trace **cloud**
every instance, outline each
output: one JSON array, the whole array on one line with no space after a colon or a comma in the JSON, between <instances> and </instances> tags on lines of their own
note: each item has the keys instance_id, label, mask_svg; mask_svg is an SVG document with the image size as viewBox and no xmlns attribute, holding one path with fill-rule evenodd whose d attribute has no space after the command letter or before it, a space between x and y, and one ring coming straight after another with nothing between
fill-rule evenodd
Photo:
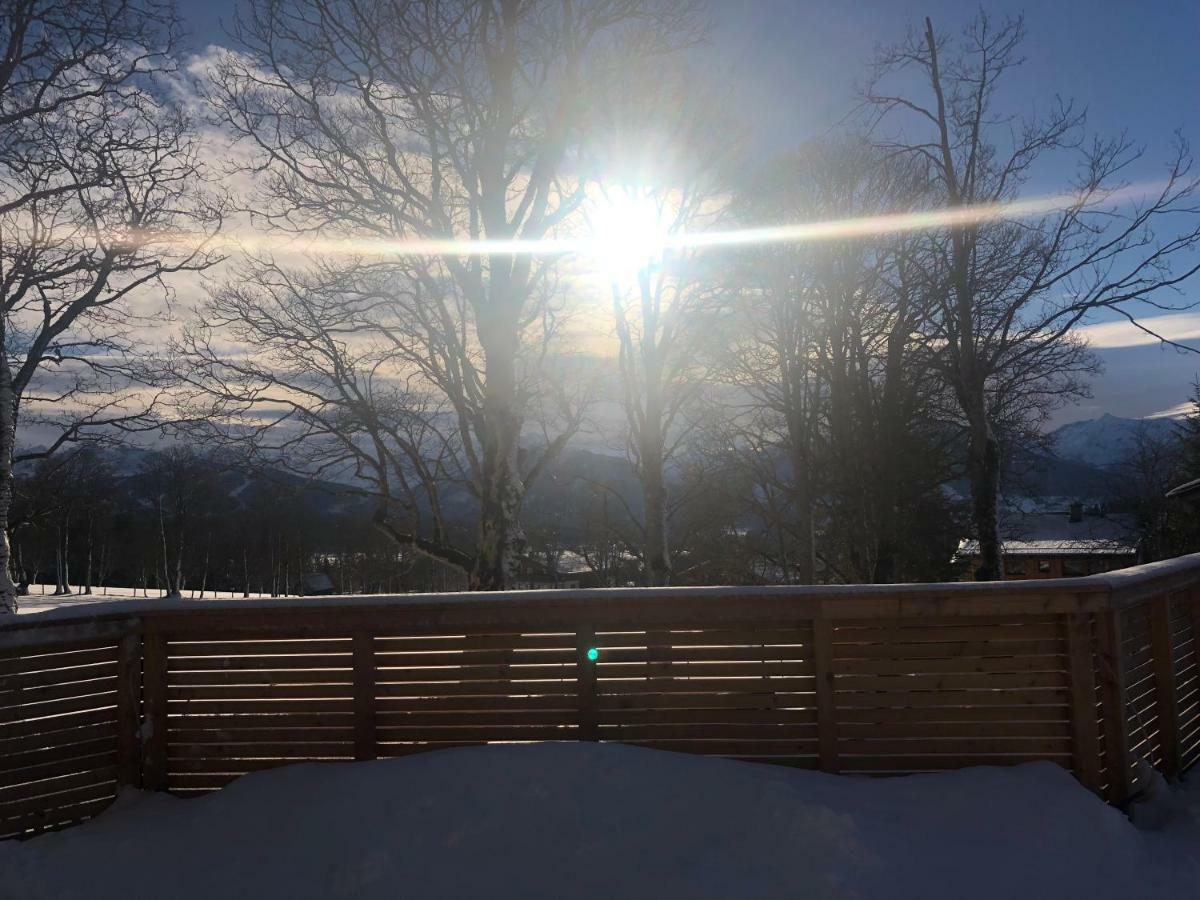
<instances>
[{"instance_id":1,"label":"cloud","mask_svg":"<svg viewBox=\"0 0 1200 900\"><path fill-rule=\"evenodd\" d=\"M1176 342L1200 341L1200 313L1179 313L1138 318L1139 324L1153 332L1149 334L1126 320L1092 324L1076 330L1095 349L1107 349L1155 345L1160 343L1159 337Z\"/></svg>"}]
</instances>

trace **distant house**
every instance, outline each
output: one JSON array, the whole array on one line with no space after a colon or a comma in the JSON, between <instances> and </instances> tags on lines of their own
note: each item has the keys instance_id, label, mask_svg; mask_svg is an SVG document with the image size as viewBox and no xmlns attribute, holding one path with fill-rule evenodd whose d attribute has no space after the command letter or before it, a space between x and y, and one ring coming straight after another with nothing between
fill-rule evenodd
<instances>
[{"instance_id":1,"label":"distant house","mask_svg":"<svg viewBox=\"0 0 1200 900\"><path fill-rule=\"evenodd\" d=\"M1106 515L1097 506L1085 511L1082 504L1074 503L1067 512L1029 514L1001 528L1006 535L1002 540L1005 579L1012 580L1086 576L1131 566L1139 563L1139 550L1132 521L1123 516ZM974 580L979 566L979 545L977 540L962 540L955 557L966 563L963 580Z\"/></svg>"},{"instance_id":2,"label":"distant house","mask_svg":"<svg viewBox=\"0 0 1200 900\"><path fill-rule=\"evenodd\" d=\"M512 587L517 590L542 589L574 589L600 586L599 577L582 555L574 551L566 550L558 553L552 562L540 556L533 556L522 559Z\"/></svg>"},{"instance_id":3,"label":"distant house","mask_svg":"<svg viewBox=\"0 0 1200 900\"><path fill-rule=\"evenodd\" d=\"M335 591L332 579L326 574L320 572L301 575L301 588L300 592L302 596L324 596L333 595Z\"/></svg>"}]
</instances>

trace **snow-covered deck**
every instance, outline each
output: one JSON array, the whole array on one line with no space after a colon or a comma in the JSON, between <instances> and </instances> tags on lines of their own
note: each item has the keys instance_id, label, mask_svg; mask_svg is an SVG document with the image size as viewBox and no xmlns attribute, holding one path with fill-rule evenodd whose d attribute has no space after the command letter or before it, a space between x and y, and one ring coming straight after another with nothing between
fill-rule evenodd
<instances>
[{"instance_id":1,"label":"snow-covered deck","mask_svg":"<svg viewBox=\"0 0 1200 900\"><path fill-rule=\"evenodd\" d=\"M1085 898L1194 897L1200 871L1200 792L1195 784L1159 800L1167 815L1160 831L1141 830L1081 788L1058 766L1042 763L882 780L847 778L611 745L544 744L463 748L403 759L351 764L302 765L252 774L221 792L185 802L160 794L130 792L96 819L72 830L23 842L0 842L0 894L27 899L204 900L231 897L297 900L309 898L660 898Z\"/></svg>"}]
</instances>

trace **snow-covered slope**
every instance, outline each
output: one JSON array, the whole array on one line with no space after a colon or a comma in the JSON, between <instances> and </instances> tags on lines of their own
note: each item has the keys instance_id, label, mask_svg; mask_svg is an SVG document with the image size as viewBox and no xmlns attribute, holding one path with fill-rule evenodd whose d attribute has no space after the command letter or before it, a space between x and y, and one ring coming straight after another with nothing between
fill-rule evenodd
<instances>
[{"instance_id":1,"label":"snow-covered slope","mask_svg":"<svg viewBox=\"0 0 1200 900\"><path fill-rule=\"evenodd\" d=\"M249 775L220 792L191 800L131 793L90 824L25 842L0 844L0 895L10 898L454 898L660 897L1117 898L1187 895L1197 885L1186 861L1200 846L1189 834L1157 853L1123 816L1080 788L1064 770L1049 763L882 780L836 776L611 745L544 744L466 748L378 762L297 766Z\"/></svg>"},{"instance_id":2,"label":"snow-covered slope","mask_svg":"<svg viewBox=\"0 0 1200 900\"><path fill-rule=\"evenodd\" d=\"M1051 433L1055 452L1061 458L1100 467L1106 467L1122 462L1133 448L1137 433L1142 432L1152 438L1165 438L1175 429L1174 420L1169 418L1145 419L1122 418L1106 414L1099 418L1071 423L1060 427Z\"/></svg>"}]
</instances>

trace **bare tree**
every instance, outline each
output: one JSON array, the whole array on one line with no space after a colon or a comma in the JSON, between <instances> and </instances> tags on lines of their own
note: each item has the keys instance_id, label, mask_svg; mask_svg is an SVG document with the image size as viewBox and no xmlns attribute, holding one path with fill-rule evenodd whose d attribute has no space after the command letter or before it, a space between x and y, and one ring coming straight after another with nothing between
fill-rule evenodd
<instances>
[{"instance_id":1,"label":"bare tree","mask_svg":"<svg viewBox=\"0 0 1200 900\"><path fill-rule=\"evenodd\" d=\"M0 165L0 525L0 609L14 608L14 590L9 576L8 518L18 422L56 426L40 456L107 425L130 428L145 425L156 395L129 386L150 377L134 332L139 323L161 318L169 297L168 277L202 269L215 262L206 241L219 224L221 210L195 193L200 170L189 121L176 106L163 79L173 71L174 18L170 6L150 0L83 0L77 3L18 0L0 9ZM152 310L134 308L133 299L153 295Z\"/></svg>"},{"instance_id":2,"label":"bare tree","mask_svg":"<svg viewBox=\"0 0 1200 900\"><path fill-rule=\"evenodd\" d=\"M791 580L893 581L904 570L904 518L948 476L935 449L942 432L941 388L930 370L928 345L921 335L931 310L919 275L926 249L921 235L854 235L745 251L734 275L738 316L722 373L734 389L726 443L754 476L756 513L775 537L761 548L780 577ZM883 155L857 137L820 139L763 168L740 189L738 216L760 224L870 217L903 209L918 209L925 202L926 184L922 167Z\"/></svg>"},{"instance_id":3,"label":"bare tree","mask_svg":"<svg viewBox=\"0 0 1200 900\"><path fill-rule=\"evenodd\" d=\"M213 100L225 124L248 143L266 176L254 206L271 228L341 239L536 241L553 233L585 197L586 183L573 160L594 87L611 79L623 60L662 53L692 39L691 2L614 0L533 4L510 0L365 0L264 0L253 5L236 29L245 53L226 57L214 74ZM527 480L519 458L526 413L521 374L522 341L530 324L541 319L552 267L545 258L500 247L482 253L400 256L391 265L392 279L421 289L420 329L431 325L440 361L435 382L454 410L478 488L480 515L470 584L477 589L501 589L510 578L523 542L519 517Z\"/></svg>"},{"instance_id":4,"label":"bare tree","mask_svg":"<svg viewBox=\"0 0 1200 900\"><path fill-rule=\"evenodd\" d=\"M927 271L928 289L941 307L928 336L943 348L937 359L965 422L974 527L980 542L983 578L1003 577L996 513L1001 471L1000 420L1037 420L1056 404L1083 390L1079 377L1091 370L1091 360L1071 330L1096 310L1113 310L1134 319L1133 302L1174 309L1168 293L1196 271L1199 264L1184 258L1200 241L1192 160L1183 141L1166 167L1165 177L1142 197L1124 197L1127 174L1142 155L1127 139L1084 140L1084 114L1062 100L1042 118L1024 120L1005 114L999 95L1008 76L1019 64L1024 28L1020 18L997 23L981 12L956 43L936 33L930 21L898 47L882 52L865 93L866 110L873 116L879 143L886 151L922 160L930 169L938 205L959 216L941 230L934 266ZM1077 160L1077 174L1056 210L1020 219L1005 214L1004 205L1016 199L1037 161L1063 154ZM884 122L896 126L892 135L883 134ZM889 87L900 79L914 87Z\"/></svg>"},{"instance_id":5,"label":"bare tree","mask_svg":"<svg viewBox=\"0 0 1200 900\"><path fill-rule=\"evenodd\" d=\"M739 130L719 115L720 101L695 72L658 66L632 66L592 126L595 164L609 175L589 206L589 215L610 289L617 342L620 395L626 421L626 453L642 487L642 510L636 522L646 585L667 585L672 571L670 544L671 518L681 498L671 498L670 472L678 452L686 446L695 422L687 414L704 385L719 314L719 269L727 257L674 243L671 239L719 226L728 203L727 180L737 158Z\"/></svg>"}]
</instances>

